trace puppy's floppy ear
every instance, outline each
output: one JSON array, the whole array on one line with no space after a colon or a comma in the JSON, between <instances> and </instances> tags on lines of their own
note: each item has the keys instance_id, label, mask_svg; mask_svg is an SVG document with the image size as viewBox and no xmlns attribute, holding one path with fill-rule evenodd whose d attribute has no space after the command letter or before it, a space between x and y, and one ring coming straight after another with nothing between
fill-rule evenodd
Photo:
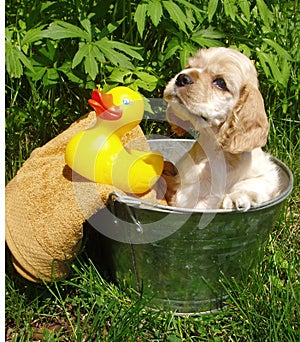
<instances>
[{"instance_id":1,"label":"puppy's floppy ear","mask_svg":"<svg viewBox=\"0 0 300 342\"><path fill-rule=\"evenodd\" d=\"M266 144L269 128L268 120L266 115L262 96L258 89L250 85L247 85L242 89L239 101L238 102L224 124L221 128L219 134L219 142L223 149L224 150L231 153L237 153L250 151L256 148L264 146Z\"/></svg>"}]
</instances>

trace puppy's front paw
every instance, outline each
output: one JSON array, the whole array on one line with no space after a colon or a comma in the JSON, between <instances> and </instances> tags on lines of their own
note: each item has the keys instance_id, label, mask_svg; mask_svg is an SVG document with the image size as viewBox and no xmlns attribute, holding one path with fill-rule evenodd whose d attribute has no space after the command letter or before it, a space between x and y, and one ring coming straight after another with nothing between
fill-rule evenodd
<instances>
[{"instance_id":1,"label":"puppy's front paw","mask_svg":"<svg viewBox=\"0 0 300 342\"><path fill-rule=\"evenodd\" d=\"M252 195L254 194L250 194L243 192L235 192L225 196L223 200L222 207L224 209L236 209L240 211L245 211L249 210L251 206L255 206L257 203L255 199L252 197L257 197Z\"/></svg>"}]
</instances>

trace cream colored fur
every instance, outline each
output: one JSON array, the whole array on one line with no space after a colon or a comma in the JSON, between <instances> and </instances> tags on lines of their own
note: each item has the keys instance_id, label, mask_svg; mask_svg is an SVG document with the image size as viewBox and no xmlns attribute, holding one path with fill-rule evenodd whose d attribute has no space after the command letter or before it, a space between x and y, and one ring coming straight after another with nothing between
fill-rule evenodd
<instances>
[{"instance_id":1,"label":"cream colored fur","mask_svg":"<svg viewBox=\"0 0 300 342\"><path fill-rule=\"evenodd\" d=\"M258 88L257 72L252 62L243 54L232 49L224 48L211 48L201 50L189 60L188 65L170 81L165 90L164 97L168 103L167 117L176 132L181 133L192 125L195 130L199 131L199 138L190 151L176 165L177 171L170 172L165 177L168 187L167 195L169 204L179 207L203 209L216 208L247 210L251 207L257 206L279 194L281 190L280 178L276 165L271 161L270 156L260 148L266 144L269 126L264 107L263 99Z\"/></svg>"}]
</instances>

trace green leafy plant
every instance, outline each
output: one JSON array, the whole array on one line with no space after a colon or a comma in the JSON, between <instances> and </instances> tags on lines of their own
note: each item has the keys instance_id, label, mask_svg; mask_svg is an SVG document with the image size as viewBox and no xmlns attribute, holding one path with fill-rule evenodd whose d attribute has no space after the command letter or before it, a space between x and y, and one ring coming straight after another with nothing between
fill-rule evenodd
<instances>
[{"instance_id":1,"label":"green leafy plant","mask_svg":"<svg viewBox=\"0 0 300 342\"><path fill-rule=\"evenodd\" d=\"M51 24L48 29L44 31L42 35L43 37L55 40L59 40L67 38L79 38L79 47L72 61L72 69L73 69L83 62L85 72L93 81L99 73L99 67L108 61L113 65L129 69L129 70L134 68L134 66L131 62L130 57L139 60L143 60L142 56L136 51L137 49L121 42L110 40L106 37L109 35L114 31L115 31L120 23L114 25L110 24L102 30L97 29L97 27L92 25L90 19L83 19L80 23L83 29L63 21L56 21Z\"/></svg>"}]
</instances>

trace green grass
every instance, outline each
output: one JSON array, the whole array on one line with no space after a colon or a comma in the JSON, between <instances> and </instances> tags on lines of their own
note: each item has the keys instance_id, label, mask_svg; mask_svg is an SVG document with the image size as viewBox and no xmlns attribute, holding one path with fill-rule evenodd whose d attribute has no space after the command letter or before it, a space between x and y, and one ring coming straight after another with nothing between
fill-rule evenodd
<instances>
[{"instance_id":1,"label":"green grass","mask_svg":"<svg viewBox=\"0 0 300 342\"><path fill-rule=\"evenodd\" d=\"M124 84L140 91L147 97L160 98L167 81L184 65L189 53L199 47L222 45L237 48L253 59L258 70L261 90L270 122L270 133L266 149L285 163L293 172L295 181L293 191L282 209L268 242L263 260L241 284L231 280L223 283L229 296L227 306L222 312L195 317L178 317L169 312L149 310L150 294L137 295L132 288L123 289L103 279L84 248L75 261L69 279L49 284L33 284L20 277L11 265L9 251L6 251L6 305L5 309L6 341L185 341L298 341L300 333L300 282L299 278L300 266L300 206L299 199L300 189L299 88L299 1L246 1L234 0L175 1L172 8L164 2L144 0L145 8L136 6L138 2L119 0L114 2L102 1L100 7L95 0L80 1L47 2L21 0L17 2L10 0L6 2L7 51L11 64L7 63L6 80L6 181L11 180L34 148L44 144L89 110L86 100L97 83L107 87ZM83 60L71 69L80 42L87 45L96 43L104 38L126 44L117 59L105 57L105 62L89 63L98 56ZM52 31L47 31L50 23L58 19L72 24L72 30L91 31L91 38L62 38L61 33L52 27ZM170 134L169 128L160 123L156 123L154 114L143 126L145 133ZM134 17L135 12L144 10L147 15ZM178 5L181 11L171 11Z\"/></svg>"},{"instance_id":2,"label":"green grass","mask_svg":"<svg viewBox=\"0 0 300 342\"><path fill-rule=\"evenodd\" d=\"M122 290L117 286L103 279L91 261L84 252L73 265L71 276L66 280L51 284L38 285L29 283L22 279L10 268L6 280L6 289L7 293L6 308L7 341L22 341L40 340L49 341L201 341L297 341L299 336L299 248L299 220L291 215L292 211L285 206L268 244L266 255L262 263L255 268L245 284L238 284L231 280L223 284L229 294L228 307L222 312L195 317L178 317L169 312L155 311L147 308L151 297L137 295L133 289Z\"/></svg>"}]
</instances>

